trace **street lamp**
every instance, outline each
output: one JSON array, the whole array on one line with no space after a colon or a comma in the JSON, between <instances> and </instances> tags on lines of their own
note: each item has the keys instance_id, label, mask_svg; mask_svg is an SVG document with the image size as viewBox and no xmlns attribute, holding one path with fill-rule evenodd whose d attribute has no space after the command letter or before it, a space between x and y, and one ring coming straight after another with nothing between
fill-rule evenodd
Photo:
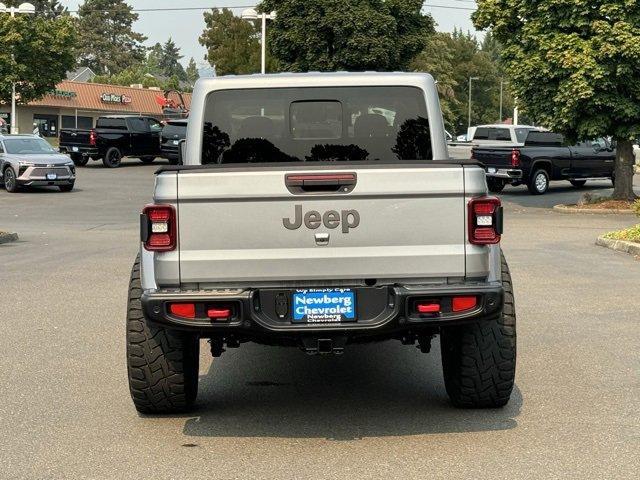
<instances>
[{"instance_id":1,"label":"street lamp","mask_svg":"<svg viewBox=\"0 0 640 480\"><path fill-rule=\"evenodd\" d=\"M36 9L31 3L23 3L16 7L8 7L4 4L0 2L0 13L10 13L12 18L17 14L35 14ZM19 133L17 128L16 99L16 84L14 80L12 84L11 118L11 133L14 134ZM15 64L15 57L12 53L12 60Z\"/></svg>"},{"instance_id":2,"label":"street lamp","mask_svg":"<svg viewBox=\"0 0 640 480\"><path fill-rule=\"evenodd\" d=\"M476 81L481 79L478 77L469 77L469 102L468 109L469 107L468 116L468 135L471 128L472 103L472 81Z\"/></svg>"},{"instance_id":3,"label":"street lamp","mask_svg":"<svg viewBox=\"0 0 640 480\"><path fill-rule=\"evenodd\" d=\"M261 19L262 24L261 57L261 73L264 74L266 73L266 20L272 20L276 18L276 12L271 12L270 14L264 13L258 13L255 9L251 8L243 11L240 17L246 20L256 20Z\"/></svg>"}]
</instances>

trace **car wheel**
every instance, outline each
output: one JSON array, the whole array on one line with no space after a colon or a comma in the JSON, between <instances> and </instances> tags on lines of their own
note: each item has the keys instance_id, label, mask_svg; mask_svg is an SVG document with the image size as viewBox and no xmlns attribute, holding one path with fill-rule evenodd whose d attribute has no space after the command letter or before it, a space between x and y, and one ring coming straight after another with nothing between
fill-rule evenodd
<instances>
[{"instance_id":1,"label":"car wheel","mask_svg":"<svg viewBox=\"0 0 640 480\"><path fill-rule=\"evenodd\" d=\"M122 155L118 148L112 147L107 151L103 160L104 166L108 168L118 168L121 164L122 159Z\"/></svg>"},{"instance_id":2,"label":"car wheel","mask_svg":"<svg viewBox=\"0 0 640 480\"><path fill-rule=\"evenodd\" d=\"M15 173L12 167L8 166L5 170L3 176L4 185L7 192L14 193L18 191L19 189Z\"/></svg>"},{"instance_id":3,"label":"car wheel","mask_svg":"<svg viewBox=\"0 0 640 480\"><path fill-rule=\"evenodd\" d=\"M145 156L140 158L140 160L145 164L150 164L154 162L156 157L154 156Z\"/></svg>"},{"instance_id":4,"label":"car wheel","mask_svg":"<svg viewBox=\"0 0 640 480\"><path fill-rule=\"evenodd\" d=\"M504 290L504 306L502 315L497 318L459 326L442 328L441 339L441 353L446 391L453 405L460 408L497 408L505 406L509 401L515 382L516 360L516 317L512 283L508 265L503 255L501 255L501 277Z\"/></svg>"},{"instance_id":5,"label":"car wheel","mask_svg":"<svg viewBox=\"0 0 640 480\"><path fill-rule=\"evenodd\" d=\"M72 154L71 157L72 160L76 166L81 167L86 166L89 160L89 157L84 156L81 154Z\"/></svg>"},{"instance_id":6,"label":"car wheel","mask_svg":"<svg viewBox=\"0 0 640 480\"><path fill-rule=\"evenodd\" d=\"M585 180L570 180L571 185L575 187L576 188L582 188L586 185L587 181Z\"/></svg>"},{"instance_id":7,"label":"car wheel","mask_svg":"<svg viewBox=\"0 0 640 480\"><path fill-rule=\"evenodd\" d=\"M487 178L487 183L489 191L493 193L498 193L502 192L505 187L505 185L504 181L498 179L492 178Z\"/></svg>"},{"instance_id":8,"label":"car wheel","mask_svg":"<svg viewBox=\"0 0 640 480\"><path fill-rule=\"evenodd\" d=\"M142 311L141 298L142 290L140 276L140 260L138 256L132 269L129 288L126 326L126 350L129 387L135 408L141 413L150 414L176 413L189 411L193 406L197 395L199 364L199 338L194 335L148 324Z\"/></svg>"},{"instance_id":9,"label":"car wheel","mask_svg":"<svg viewBox=\"0 0 640 480\"><path fill-rule=\"evenodd\" d=\"M60 185L59 188L61 192L71 192L74 188L75 182L72 183L67 185Z\"/></svg>"},{"instance_id":10,"label":"car wheel","mask_svg":"<svg viewBox=\"0 0 640 480\"><path fill-rule=\"evenodd\" d=\"M549 176L547 172L543 169L539 169L534 172L530 179L528 184L528 188L530 193L536 195L541 195L547 192L549 185Z\"/></svg>"}]
</instances>

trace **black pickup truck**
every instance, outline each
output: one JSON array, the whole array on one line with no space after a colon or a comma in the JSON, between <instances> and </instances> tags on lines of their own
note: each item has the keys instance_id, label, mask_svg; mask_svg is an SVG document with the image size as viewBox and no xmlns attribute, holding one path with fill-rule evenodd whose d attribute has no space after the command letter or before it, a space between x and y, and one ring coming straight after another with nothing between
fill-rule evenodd
<instances>
[{"instance_id":1,"label":"black pickup truck","mask_svg":"<svg viewBox=\"0 0 640 480\"><path fill-rule=\"evenodd\" d=\"M550 181L562 180L568 181L576 188L582 188L589 179L614 179L614 173L616 153L615 147L607 140L602 138L567 146L562 135L549 132L531 131L522 147L476 147L472 149L472 158L485 166L487 173L487 181L490 192L500 193L506 185L518 186L523 184L527 185L531 194L541 195L547 192Z\"/></svg>"},{"instance_id":2,"label":"black pickup truck","mask_svg":"<svg viewBox=\"0 0 640 480\"><path fill-rule=\"evenodd\" d=\"M156 118L140 116L105 116L98 119L95 128L90 130L74 129L61 129L60 134L60 151L70 155L76 166L85 166L89 160L101 160L106 168L118 168L123 157L138 157L145 163L152 163L160 154L160 135L162 131L162 125Z\"/></svg>"}]
</instances>

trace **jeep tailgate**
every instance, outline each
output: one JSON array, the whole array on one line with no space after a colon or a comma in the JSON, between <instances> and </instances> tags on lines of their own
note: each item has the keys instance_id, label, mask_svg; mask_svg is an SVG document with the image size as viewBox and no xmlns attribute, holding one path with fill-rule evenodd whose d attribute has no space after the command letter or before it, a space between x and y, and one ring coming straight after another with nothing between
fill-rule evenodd
<instances>
[{"instance_id":1,"label":"jeep tailgate","mask_svg":"<svg viewBox=\"0 0 640 480\"><path fill-rule=\"evenodd\" d=\"M299 280L321 281L357 279L442 279L465 276L466 210L464 167L455 164L385 165L356 166L345 163L327 168L274 167L248 168L210 168L180 171L177 175L180 279L182 284L234 284ZM311 188L306 191L287 186L287 175L342 174L355 174L356 180L347 193Z\"/></svg>"}]
</instances>

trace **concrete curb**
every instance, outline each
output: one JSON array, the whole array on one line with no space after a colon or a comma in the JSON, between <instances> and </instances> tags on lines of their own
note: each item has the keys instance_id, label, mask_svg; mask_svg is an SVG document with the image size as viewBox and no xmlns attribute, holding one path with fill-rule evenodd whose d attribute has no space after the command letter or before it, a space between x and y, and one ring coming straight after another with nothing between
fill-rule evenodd
<instances>
[{"instance_id":1,"label":"concrete curb","mask_svg":"<svg viewBox=\"0 0 640 480\"><path fill-rule=\"evenodd\" d=\"M602 236L596 240L596 245L601 246L617 251L633 255L640 256L640 244L632 242L621 240L617 240L605 238Z\"/></svg>"},{"instance_id":2,"label":"concrete curb","mask_svg":"<svg viewBox=\"0 0 640 480\"><path fill-rule=\"evenodd\" d=\"M13 233L6 233L0 232L0 244L3 244L18 241L19 238L17 234Z\"/></svg>"},{"instance_id":3,"label":"concrete curb","mask_svg":"<svg viewBox=\"0 0 640 480\"><path fill-rule=\"evenodd\" d=\"M562 205L557 205L553 207L553 210L560 213L569 214L613 214L632 215L636 214L631 210L621 209L579 209L572 206Z\"/></svg>"}]
</instances>

